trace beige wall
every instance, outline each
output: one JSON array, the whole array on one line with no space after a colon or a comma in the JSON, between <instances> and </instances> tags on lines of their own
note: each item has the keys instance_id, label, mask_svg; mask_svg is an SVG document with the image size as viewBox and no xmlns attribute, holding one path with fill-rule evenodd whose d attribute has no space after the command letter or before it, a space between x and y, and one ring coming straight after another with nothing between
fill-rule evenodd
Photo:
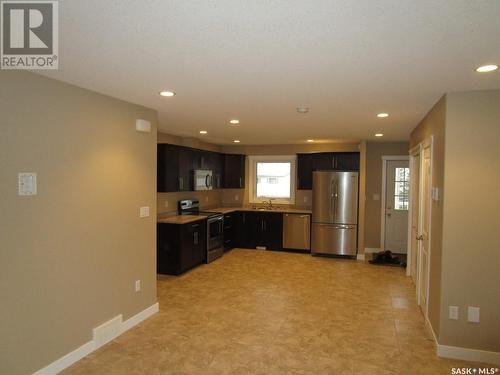
<instances>
[{"instance_id":1,"label":"beige wall","mask_svg":"<svg viewBox=\"0 0 500 375\"><path fill-rule=\"evenodd\" d=\"M156 131L149 134L136 132L134 128L136 118L149 119L156 130L157 115L154 111L27 72L1 71L0 76L0 299L0 374L30 374L91 340L92 328L122 313L125 320L156 302L155 220ZM38 172L38 195L29 197L17 196L17 172ZM151 218L138 218L139 206L151 206ZM142 292L134 293L134 281L141 279Z\"/></svg>"},{"instance_id":2,"label":"beige wall","mask_svg":"<svg viewBox=\"0 0 500 375\"><path fill-rule=\"evenodd\" d=\"M382 156L399 155L408 155L409 147L409 142L367 142L366 147L366 214L365 237L365 247L379 249L381 245L381 218L382 186ZM374 195L378 196L378 200L374 199Z\"/></svg>"},{"instance_id":3,"label":"beige wall","mask_svg":"<svg viewBox=\"0 0 500 375\"><path fill-rule=\"evenodd\" d=\"M199 139L188 137L182 137L171 135L166 133L158 132L158 136L157 143L164 143L178 145L198 149L217 152L221 152L221 146L201 141Z\"/></svg>"},{"instance_id":4,"label":"beige wall","mask_svg":"<svg viewBox=\"0 0 500 375\"><path fill-rule=\"evenodd\" d=\"M447 95L444 189L444 225L443 232L441 317L440 344L500 352L500 197L500 90L453 93ZM480 325L466 322L467 306L477 306L481 308ZM460 320L448 320L447 315L449 305L457 305L460 309Z\"/></svg>"},{"instance_id":5,"label":"beige wall","mask_svg":"<svg viewBox=\"0 0 500 375\"><path fill-rule=\"evenodd\" d=\"M433 135L433 158L432 185L442 191L444 186L445 125L446 117L446 96L443 96L435 105L412 132L410 138L410 148L414 147L429 137ZM428 309L429 309L429 320L438 339L439 339L440 326L441 284L441 266L442 244L443 220L443 196L440 202L432 202L431 231L431 262Z\"/></svg>"}]
</instances>

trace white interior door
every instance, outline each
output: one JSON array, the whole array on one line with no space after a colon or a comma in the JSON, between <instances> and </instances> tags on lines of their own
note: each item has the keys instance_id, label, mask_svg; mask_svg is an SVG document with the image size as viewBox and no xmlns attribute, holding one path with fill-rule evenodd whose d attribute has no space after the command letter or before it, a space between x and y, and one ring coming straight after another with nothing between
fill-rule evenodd
<instances>
[{"instance_id":1,"label":"white interior door","mask_svg":"<svg viewBox=\"0 0 500 375\"><path fill-rule=\"evenodd\" d=\"M411 251L410 272L410 276L416 286L418 283L418 260L419 248L418 250L419 241L416 239L419 235L419 214L420 192L420 154L412 156L411 163L411 177L410 181L411 187L411 224L410 235Z\"/></svg>"},{"instance_id":2,"label":"white interior door","mask_svg":"<svg viewBox=\"0 0 500 375\"><path fill-rule=\"evenodd\" d=\"M410 175L409 164L408 160L386 160L386 173L385 222L385 231L384 250L389 250L394 253L407 253L408 221Z\"/></svg>"},{"instance_id":3,"label":"white interior door","mask_svg":"<svg viewBox=\"0 0 500 375\"><path fill-rule=\"evenodd\" d=\"M419 242L419 273L418 280L419 304L425 316L427 313L427 304L429 272L429 255L430 241L431 195L431 149L430 145L424 147L421 157L421 183L420 187L421 191L420 196L420 226L419 235L416 237Z\"/></svg>"}]
</instances>

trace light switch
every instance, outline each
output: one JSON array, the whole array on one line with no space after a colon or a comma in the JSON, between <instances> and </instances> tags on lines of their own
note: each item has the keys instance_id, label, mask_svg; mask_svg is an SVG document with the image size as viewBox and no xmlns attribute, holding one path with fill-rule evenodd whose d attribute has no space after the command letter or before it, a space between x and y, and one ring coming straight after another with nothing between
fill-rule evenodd
<instances>
[{"instance_id":1,"label":"light switch","mask_svg":"<svg viewBox=\"0 0 500 375\"><path fill-rule=\"evenodd\" d=\"M37 173L18 173L18 196L28 196L37 195Z\"/></svg>"},{"instance_id":2,"label":"light switch","mask_svg":"<svg viewBox=\"0 0 500 375\"><path fill-rule=\"evenodd\" d=\"M375 201L379 201L380 199L380 195L378 194L373 194L372 198L374 202Z\"/></svg>"},{"instance_id":3,"label":"light switch","mask_svg":"<svg viewBox=\"0 0 500 375\"><path fill-rule=\"evenodd\" d=\"M150 215L150 207L148 206L144 206L146 207L141 207L139 211L139 216L142 218L151 216Z\"/></svg>"},{"instance_id":4,"label":"light switch","mask_svg":"<svg viewBox=\"0 0 500 375\"><path fill-rule=\"evenodd\" d=\"M458 320L459 318L459 307L457 306L449 306L449 319Z\"/></svg>"},{"instance_id":5,"label":"light switch","mask_svg":"<svg viewBox=\"0 0 500 375\"><path fill-rule=\"evenodd\" d=\"M308 197L306 196L304 196L304 203L307 203L308 201Z\"/></svg>"},{"instance_id":6,"label":"light switch","mask_svg":"<svg viewBox=\"0 0 500 375\"><path fill-rule=\"evenodd\" d=\"M141 289L141 280L136 280L135 283L135 292L139 292Z\"/></svg>"},{"instance_id":7,"label":"light switch","mask_svg":"<svg viewBox=\"0 0 500 375\"><path fill-rule=\"evenodd\" d=\"M438 200L439 202L439 188L435 187L432 187L431 192L432 200L437 202Z\"/></svg>"},{"instance_id":8,"label":"light switch","mask_svg":"<svg viewBox=\"0 0 500 375\"><path fill-rule=\"evenodd\" d=\"M468 321L474 323L479 323L480 321L480 308L478 307L468 306Z\"/></svg>"},{"instance_id":9,"label":"light switch","mask_svg":"<svg viewBox=\"0 0 500 375\"><path fill-rule=\"evenodd\" d=\"M235 201L238 201L239 200L239 196L237 195L235 195L234 198Z\"/></svg>"},{"instance_id":10,"label":"light switch","mask_svg":"<svg viewBox=\"0 0 500 375\"><path fill-rule=\"evenodd\" d=\"M169 206L169 202L167 199L164 203L165 208L168 208Z\"/></svg>"}]
</instances>

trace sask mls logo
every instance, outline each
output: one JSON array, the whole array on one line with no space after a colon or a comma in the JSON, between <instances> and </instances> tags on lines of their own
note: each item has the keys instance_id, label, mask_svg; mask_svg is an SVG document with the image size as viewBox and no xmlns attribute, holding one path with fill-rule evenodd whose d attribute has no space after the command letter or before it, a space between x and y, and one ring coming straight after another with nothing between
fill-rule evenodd
<instances>
[{"instance_id":1,"label":"sask mls logo","mask_svg":"<svg viewBox=\"0 0 500 375\"><path fill-rule=\"evenodd\" d=\"M1 28L2 32L0 64L2 69L58 69L58 1L21 1L3 0L1 4Z\"/></svg>"}]
</instances>

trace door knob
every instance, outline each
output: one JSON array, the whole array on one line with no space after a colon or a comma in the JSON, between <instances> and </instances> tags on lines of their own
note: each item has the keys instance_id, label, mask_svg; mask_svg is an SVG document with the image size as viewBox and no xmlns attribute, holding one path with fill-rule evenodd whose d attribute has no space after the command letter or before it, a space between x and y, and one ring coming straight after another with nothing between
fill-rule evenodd
<instances>
[{"instance_id":1,"label":"door knob","mask_svg":"<svg viewBox=\"0 0 500 375\"><path fill-rule=\"evenodd\" d=\"M387 213L387 216L390 217L391 217L391 213Z\"/></svg>"},{"instance_id":2,"label":"door knob","mask_svg":"<svg viewBox=\"0 0 500 375\"><path fill-rule=\"evenodd\" d=\"M419 236L418 237L417 235L416 240L421 241L425 238L422 237L424 236L422 235Z\"/></svg>"}]
</instances>

